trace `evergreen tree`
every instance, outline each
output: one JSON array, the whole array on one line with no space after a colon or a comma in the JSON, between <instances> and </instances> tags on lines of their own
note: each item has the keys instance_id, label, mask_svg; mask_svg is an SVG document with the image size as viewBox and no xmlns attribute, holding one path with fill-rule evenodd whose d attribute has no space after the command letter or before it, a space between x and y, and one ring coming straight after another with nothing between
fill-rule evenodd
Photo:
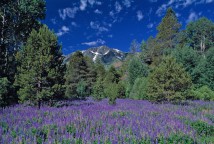
<instances>
[{"instance_id":1,"label":"evergreen tree","mask_svg":"<svg viewBox=\"0 0 214 144\"><path fill-rule=\"evenodd\" d=\"M158 32L157 36L158 44L159 44L161 49L168 48L173 48L175 47L174 43L174 39L177 35L179 32L179 30L181 26L181 24L179 24L178 20L175 13L172 8L168 8L165 16L162 20L158 27L157 28Z\"/></svg>"},{"instance_id":2,"label":"evergreen tree","mask_svg":"<svg viewBox=\"0 0 214 144\"><path fill-rule=\"evenodd\" d=\"M38 29L41 25L39 21L45 18L45 1L43 0L32 0L34 1L26 0L1 0L0 3L0 71L0 78L6 79L10 82L10 86L7 87L7 101L16 101L16 92L12 85L14 82L14 77L16 70L15 54L26 41L29 35L33 28Z\"/></svg>"},{"instance_id":3,"label":"evergreen tree","mask_svg":"<svg viewBox=\"0 0 214 144\"><path fill-rule=\"evenodd\" d=\"M76 51L71 58L67 67L66 78L66 97L74 99L79 98L77 90L77 86L80 81L84 81L86 84L86 90L83 97L90 96L88 95L92 93L93 84L96 82L96 73L95 68L92 61L85 57L83 55L80 51Z\"/></svg>"},{"instance_id":4,"label":"evergreen tree","mask_svg":"<svg viewBox=\"0 0 214 144\"><path fill-rule=\"evenodd\" d=\"M180 64L176 63L175 59L169 56L164 58L161 64L151 73L150 74L148 78L147 93L149 100L156 102L169 101L179 101L185 99L185 91L190 88L191 84L191 79L189 75Z\"/></svg>"},{"instance_id":5,"label":"evergreen tree","mask_svg":"<svg viewBox=\"0 0 214 144\"><path fill-rule=\"evenodd\" d=\"M193 83L197 83L198 78L195 75L195 70L197 67L199 63L200 59L201 58L203 58L199 55L198 55L197 51L192 49L191 47L185 47L183 48L177 48L173 53L173 54L175 57L177 62L182 64L185 69L191 76L191 78Z\"/></svg>"},{"instance_id":6,"label":"evergreen tree","mask_svg":"<svg viewBox=\"0 0 214 144\"><path fill-rule=\"evenodd\" d=\"M96 82L93 87L93 95L94 99L100 101L98 100L102 100L105 96L104 89L104 82L102 78L103 77L98 77Z\"/></svg>"},{"instance_id":7,"label":"evergreen tree","mask_svg":"<svg viewBox=\"0 0 214 144\"><path fill-rule=\"evenodd\" d=\"M111 66L109 70L107 72L106 76L104 80L105 84L115 83L119 83L120 79L120 76L116 69L112 66Z\"/></svg>"},{"instance_id":8,"label":"evergreen tree","mask_svg":"<svg viewBox=\"0 0 214 144\"><path fill-rule=\"evenodd\" d=\"M39 107L42 100L51 100L59 98L62 98L64 91L63 85L64 81L63 75L64 77L65 66L61 63L63 63L63 58L61 50L61 46L57 42L57 38L54 33L49 30L46 25L44 26L37 31L33 30L28 39L26 44L20 52L16 56L18 64L15 84L18 88L18 92L19 98L21 102L29 101L33 103L38 103Z\"/></svg>"},{"instance_id":9,"label":"evergreen tree","mask_svg":"<svg viewBox=\"0 0 214 144\"><path fill-rule=\"evenodd\" d=\"M197 80L196 83L199 87L200 86L206 85L214 91L214 54L213 56L214 52L214 47L212 48L210 48L206 53L206 57L201 59L200 63L199 64L196 68L194 72L195 79Z\"/></svg>"},{"instance_id":10,"label":"evergreen tree","mask_svg":"<svg viewBox=\"0 0 214 144\"><path fill-rule=\"evenodd\" d=\"M87 64L87 69L88 73L86 75L87 80L85 81L86 83L88 94L92 94L93 88L94 83L96 82L97 74L95 63L88 57L84 57L85 60Z\"/></svg>"}]
</instances>

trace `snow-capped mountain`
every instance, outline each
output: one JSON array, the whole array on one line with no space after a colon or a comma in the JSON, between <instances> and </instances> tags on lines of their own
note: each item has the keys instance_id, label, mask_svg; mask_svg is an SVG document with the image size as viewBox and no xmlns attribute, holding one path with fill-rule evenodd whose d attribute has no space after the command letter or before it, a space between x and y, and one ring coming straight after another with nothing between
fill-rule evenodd
<instances>
[{"instance_id":1,"label":"snow-capped mountain","mask_svg":"<svg viewBox=\"0 0 214 144\"><path fill-rule=\"evenodd\" d=\"M80 51L82 52L84 56L88 56L90 58L95 62L98 60L100 60L103 64L108 65L109 65L115 62L122 61L126 58L127 54L117 49L110 48L106 46L101 46L99 47L95 47L87 49L88 50ZM70 57L71 57L72 54L71 54L67 56L65 61L68 62Z\"/></svg>"}]
</instances>

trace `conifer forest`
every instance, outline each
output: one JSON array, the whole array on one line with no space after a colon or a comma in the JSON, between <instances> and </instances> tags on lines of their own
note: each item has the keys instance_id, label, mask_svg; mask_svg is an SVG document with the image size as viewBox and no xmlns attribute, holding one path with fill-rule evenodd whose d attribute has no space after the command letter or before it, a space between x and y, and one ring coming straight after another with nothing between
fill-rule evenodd
<instances>
[{"instance_id":1,"label":"conifer forest","mask_svg":"<svg viewBox=\"0 0 214 144\"><path fill-rule=\"evenodd\" d=\"M47 5L46 0L0 0L0 144L127 144L214 144L214 21L206 17L201 17L188 23L183 27L173 7L169 7L165 12L156 28L158 32L139 43L135 39L126 47L130 47L130 52L125 52L103 46L89 49L85 51L77 50L68 55L63 54L64 45L58 41L59 35L42 22L46 19ZM88 0L88 4L93 1Z\"/></svg>"}]
</instances>

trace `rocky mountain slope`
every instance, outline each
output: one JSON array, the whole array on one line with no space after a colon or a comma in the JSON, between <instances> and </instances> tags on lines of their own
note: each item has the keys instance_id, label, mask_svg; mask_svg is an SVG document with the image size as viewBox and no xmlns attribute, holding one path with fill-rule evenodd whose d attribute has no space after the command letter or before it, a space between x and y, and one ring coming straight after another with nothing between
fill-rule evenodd
<instances>
[{"instance_id":1,"label":"rocky mountain slope","mask_svg":"<svg viewBox=\"0 0 214 144\"><path fill-rule=\"evenodd\" d=\"M106 46L101 46L99 47L95 47L87 49L88 50L81 51L84 55L85 56L86 56L90 58L95 62L98 60L99 60L105 65L109 65L113 64L117 62L121 62L126 59L127 53L121 51L117 49L110 48ZM68 62L73 53L69 54L71 55L66 56L65 61L66 62Z\"/></svg>"}]
</instances>

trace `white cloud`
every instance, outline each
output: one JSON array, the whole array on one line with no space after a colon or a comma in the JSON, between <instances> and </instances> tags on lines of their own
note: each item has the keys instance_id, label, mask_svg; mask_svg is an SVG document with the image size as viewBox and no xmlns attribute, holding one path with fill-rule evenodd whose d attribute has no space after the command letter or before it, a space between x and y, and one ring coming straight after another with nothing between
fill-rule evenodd
<instances>
[{"instance_id":1,"label":"white cloud","mask_svg":"<svg viewBox=\"0 0 214 144\"><path fill-rule=\"evenodd\" d=\"M118 1L116 1L115 4L115 9L118 14L122 9L122 7Z\"/></svg>"},{"instance_id":2,"label":"white cloud","mask_svg":"<svg viewBox=\"0 0 214 144\"><path fill-rule=\"evenodd\" d=\"M97 9L93 12L97 14L102 14L102 11L101 11Z\"/></svg>"},{"instance_id":3,"label":"white cloud","mask_svg":"<svg viewBox=\"0 0 214 144\"><path fill-rule=\"evenodd\" d=\"M102 26L101 27L99 22L95 22L91 21L90 23L90 27L93 29L98 30L99 33L104 32L110 31L108 29L108 28Z\"/></svg>"},{"instance_id":4,"label":"white cloud","mask_svg":"<svg viewBox=\"0 0 214 144\"><path fill-rule=\"evenodd\" d=\"M149 23L147 26L147 28L151 29L152 27L153 29L154 24L153 23Z\"/></svg>"},{"instance_id":5,"label":"white cloud","mask_svg":"<svg viewBox=\"0 0 214 144\"><path fill-rule=\"evenodd\" d=\"M194 21L198 19L198 15L194 12L191 12L186 22L187 23L192 22L190 21Z\"/></svg>"},{"instance_id":6,"label":"white cloud","mask_svg":"<svg viewBox=\"0 0 214 144\"><path fill-rule=\"evenodd\" d=\"M194 4L195 5L202 4L206 4L214 2L214 0L171 0L168 2L163 4L157 9L156 13L158 16L162 16L166 10L166 9L170 7L181 8L179 7L184 8Z\"/></svg>"},{"instance_id":7,"label":"white cloud","mask_svg":"<svg viewBox=\"0 0 214 144\"><path fill-rule=\"evenodd\" d=\"M124 0L123 3L127 8L131 7L131 1L129 0Z\"/></svg>"},{"instance_id":8,"label":"white cloud","mask_svg":"<svg viewBox=\"0 0 214 144\"><path fill-rule=\"evenodd\" d=\"M95 0L88 0L89 4L93 6L95 4Z\"/></svg>"},{"instance_id":9,"label":"white cloud","mask_svg":"<svg viewBox=\"0 0 214 144\"><path fill-rule=\"evenodd\" d=\"M70 30L68 27L64 26L63 25L61 29L59 29L58 33L55 34L59 37L69 32Z\"/></svg>"},{"instance_id":10,"label":"white cloud","mask_svg":"<svg viewBox=\"0 0 214 144\"><path fill-rule=\"evenodd\" d=\"M206 0L206 3L210 3L214 2L214 0Z\"/></svg>"},{"instance_id":11,"label":"white cloud","mask_svg":"<svg viewBox=\"0 0 214 144\"><path fill-rule=\"evenodd\" d=\"M57 22L58 21L54 18L50 20L52 21L51 22L55 25Z\"/></svg>"},{"instance_id":12,"label":"white cloud","mask_svg":"<svg viewBox=\"0 0 214 144\"><path fill-rule=\"evenodd\" d=\"M80 3L80 10L84 11L86 9L87 5L87 0L81 0Z\"/></svg>"},{"instance_id":13,"label":"white cloud","mask_svg":"<svg viewBox=\"0 0 214 144\"><path fill-rule=\"evenodd\" d=\"M72 8L66 8L61 10L61 9L58 10L60 18L62 18L64 20L67 18L65 17L74 18L75 18L75 16L77 12L79 9L76 7Z\"/></svg>"},{"instance_id":14,"label":"white cloud","mask_svg":"<svg viewBox=\"0 0 214 144\"><path fill-rule=\"evenodd\" d=\"M141 21L143 18L144 17L141 11L137 11L137 17L138 21Z\"/></svg>"},{"instance_id":15,"label":"white cloud","mask_svg":"<svg viewBox=\"0 0 214 144\"><path fill-rule=\"evenodd\" d=\"M72 22L71 25L75 27L79 27L78 26L76 22Z\"/></svg>"},{"instance_id":16,"label":"white cloud","mask_svg":"<svg viewBox=\"0 0 214 144\"><path fill-rule=\"evenodd\" d=\"M106 43L104 40L100 39L97 39L99 40L89 42L85 42L81 44L83 45L92 46L96 46L100 44L102 45Z\"/></svg>"}]
</instances>

